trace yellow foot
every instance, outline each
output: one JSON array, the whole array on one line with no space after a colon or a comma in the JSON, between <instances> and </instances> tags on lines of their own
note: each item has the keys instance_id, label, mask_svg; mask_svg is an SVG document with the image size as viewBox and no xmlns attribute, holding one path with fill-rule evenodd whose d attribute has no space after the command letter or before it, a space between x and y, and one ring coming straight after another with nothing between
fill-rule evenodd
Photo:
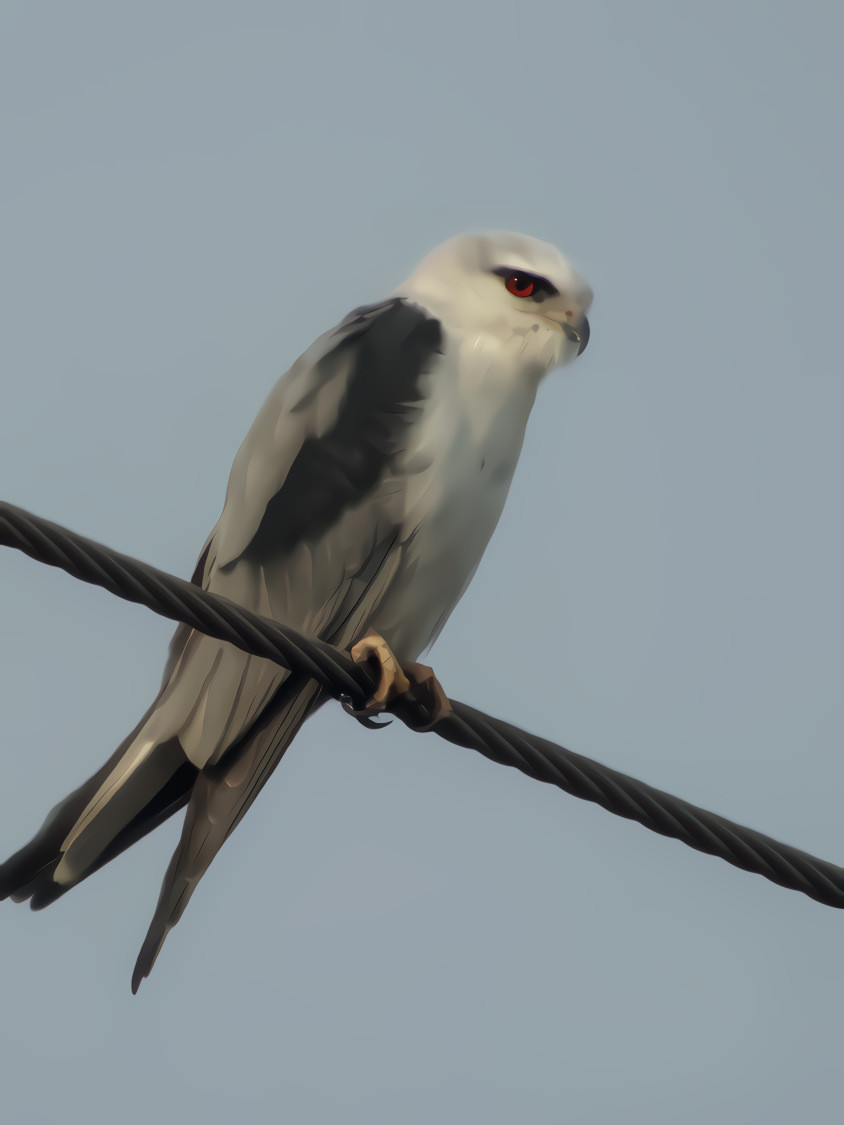
<instances>
[{"instance_id":1,"label":"yellow foot","mask_svg":"<svg viewBox=\"0 0 844 1125\"><path fill-rule=\"evenodd\" d=\"M389 646L382 636L370 628L362 639L351 648L350 655L355 662L361 664L372 663L378 668L379 680L375 693L363 708L363 713L370 716L383 712L396 696L403 694L409 690L410 683Z\"/></svg>"},{"instance_id":2,"label":"yellow foot","mask_svg":"<svg viewBox=\"0 0 844 1125\"><path fill-rule=\"evenodd\" d=\"M406 694L424 709L427 721L413 725L416 730L427 730L451 712L451 705L442 687L430 667L414 663L409 664L403 669L384 638L370 628L366 634L350 651L353 661L363 664L371 662L378 669L379 681L375 693L361 711L350 712L365 722L388 708L395 699Z\"/></svg>"},{"instance_id":3,"label":"yellow foot","mask_svg":"<svg viewBox=\"0 0 844 1125\"><path fill-rule=\"evenodd\" d=\"M411 692L415 700L424 707L429 721L424 724L414 723L414 728L418 731L428 730L451 713L452 709L450 702L442 686L430 666L417 663L405 665L405 670L412 684Z\"/></svg>"}]
</instances>

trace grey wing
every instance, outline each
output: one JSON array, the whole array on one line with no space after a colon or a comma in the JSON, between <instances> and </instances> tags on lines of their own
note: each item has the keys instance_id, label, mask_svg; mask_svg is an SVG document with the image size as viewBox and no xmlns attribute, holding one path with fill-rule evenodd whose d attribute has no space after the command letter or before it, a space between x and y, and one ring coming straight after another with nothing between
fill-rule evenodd
<instances>
[{"instance_id":1,"label":"grey wing","mask_svg":"<svg viewBox=\"0 0 844 1125\"><path fill-rule=\"evenodd\" d=\"M319 431L313 423L306 429L280 486L266 452L270 417L259 417L235 463L223 518L206 546L203 579L208 588L252 605L260 611L346 648L360 635L388 587L402 556L401 515L395 485L383 487L391 459L399 452L421 396L418 384L440 343L439 324L399 301L354 317L350 343L344 347L344 393L327 381L275 414L276 424L297 425L306 409L328 422ZM188 726L178 737L192 749L199 773L191 793L181 839L164 879L159 902L132 976L133 992L150 971L162 945L217 851L247 810L303 722L324 700L315 683L194 633L173 656L172 684L191 663L205 676ZM326 390L334 395L338 409L315 414L313 409ZM190 740L209 731L207 743Z\"/></svg>"},{"instance_id":2,"label":"grey wing","mask_svg":"<svg viewBox=\"0 0 844 1125\"><path fill-rule=\"evenodd\" d=\"M421 399L421 380L440 344L440 326L420 309L398 300L358 311L306 353L273 390L235 460L223 513L201 555L193 581L259 611L347 647L361 633L391 581L403 552L401 488L388 476L391 459L401 450ZM36 837L0 868L0 897L31 898L33 907L47 905L188 802L182 842L169 871L136 974L147 972L166 932L178 918L192 890L227 835L240 820L303 721L321 701L315 686L268 662L180 626L173 640L161 692L138 726L100 770L52 811Z\"/></svg>"},{"instance_id":3,"label":"grey wing","mask_svg":"<svg viewBox=\"0 0 844 1125\"><path fill-rule=\"evenodd\" d=\"M401 447L421 401L420 382L440 345L440 325L415 306L394 300L358 311L304 355L272 392L235 458L223 513L203 552L201 585L257 612L345 647L353 642L385 590L398 562L402 498L384 485L385 471ZM282 668L199 634L183 631L171 656L171 671L156 712L156 738L178 736L190 761L198 767L215 763L251 724L287 676Z\"/></svg>"},{"instance_id":4,"label":"grey wing","mask_svg":"<svg viewBox=\"0 0 844 1125\"><path fill-rule=\"evenodd\" d=\"M400 450L421 396L420 381L440 344L440 325L418 308L398 299L358 311L315 344L275 386L238 453L230 477L224 510L201 555L195 579L200 585L256 611L344 647L355 641L388 585L400 559L400 497L382 484L393 456ZM139 778L157 778L162 745L177 745L196 769L212 768L243 738L283 686L290 673L270 661L249 656L233 646L184 628L176 631L162 691L132 741L94 791L63 843L59 877L66 885L87 869L102 852L104 838L137 811Z\"/></svg>"}]
</instances>

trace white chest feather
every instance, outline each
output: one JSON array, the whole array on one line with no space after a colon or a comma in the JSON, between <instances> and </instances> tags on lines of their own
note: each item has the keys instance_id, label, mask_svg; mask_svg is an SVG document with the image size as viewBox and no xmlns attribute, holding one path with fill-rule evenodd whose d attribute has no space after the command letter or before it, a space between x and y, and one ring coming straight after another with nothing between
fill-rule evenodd
<instances>
[{"instance_id":1,"label":"white chest feather","mask_svg":"<svg viewBox=\"0 0 844 1125\"><path fill-rule=\"evenodd\" d=\"M407 450L396 462L396 481L401 480L403 564L390 593L379 610L375 627L390 639L400 657L414 658L432 641L468 584L500 517L519 456L539 377L534 364L524 370L495 340L462 340L452 342L427 379L425 406L418 423L411 428Z\"/></svg>"}]
</instances>

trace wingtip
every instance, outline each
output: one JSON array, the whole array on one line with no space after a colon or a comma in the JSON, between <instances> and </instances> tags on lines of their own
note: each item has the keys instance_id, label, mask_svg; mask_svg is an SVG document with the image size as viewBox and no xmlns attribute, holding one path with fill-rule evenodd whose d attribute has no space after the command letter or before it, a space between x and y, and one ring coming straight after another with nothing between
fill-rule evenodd
<instances>
[{"instance_id":1,"label":"wingtip","mask_svg":"<svg viewBox=\"0 0 844 1125\"><path fill-rule=\"evenodd\" d=\"M131 982L131 989L132 995L136 995L143 980L148 977L152 966L151 964L147 965L144 959L144 949L142 948L133 971Z\"/></svg>"},{"instance_id":2,"label":"wingtip","mask_svg":"<svg viewBox=\"0 0 844 1125\"><path fill-rule=\"evenodd\" d=\"M146 937L139 952L133 972L131 983L132 995L136 995L142 981L149 976L165 939L167 931L160 935L153 933L151 928Z\"/></svg>"},{"instance_id":3,"label":"wingtip","mask_svg":"<svg viewBox=\"0 0 844 1125\"><path fill-rule=\"evenodd\" d=\"M0 864L0 900L10 899L19 903L29 897L29 893L25 891L19 853Z\"/></svg>"},{"instance_id":4,"label":"wingtip","mask_svg":"<svg viewBox=\"0 0 844 1125\"><path fill-rule=\"evenodd\" d=\"M25 903L28 899L31 909L39 910L53 902L64 894L70 887L54 883L53 879L56 863L51 861L45 862L29 844L0 866L0 901L8 899L16 903Z\"/></svg>"}]
</instances>

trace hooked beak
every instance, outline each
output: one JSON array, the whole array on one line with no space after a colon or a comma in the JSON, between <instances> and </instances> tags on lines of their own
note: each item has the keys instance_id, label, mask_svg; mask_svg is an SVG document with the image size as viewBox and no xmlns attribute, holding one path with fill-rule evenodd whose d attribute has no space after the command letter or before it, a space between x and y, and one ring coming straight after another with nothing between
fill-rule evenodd
<instances>
[{"instance_id":1,"label":"hooked beak","mask_svg":"<svg viewBox=\"0 0 844 1125\"><path fill-rule=\"evenodd\" d=\"M562 323L562 328L563 332L570 341L578 344L578 349L577 356L581 355L586 348L590 337L590 328L588 320L584 315L579 330L575 330L572 326L567 323Z\"/></svg>"}]
</instances>

